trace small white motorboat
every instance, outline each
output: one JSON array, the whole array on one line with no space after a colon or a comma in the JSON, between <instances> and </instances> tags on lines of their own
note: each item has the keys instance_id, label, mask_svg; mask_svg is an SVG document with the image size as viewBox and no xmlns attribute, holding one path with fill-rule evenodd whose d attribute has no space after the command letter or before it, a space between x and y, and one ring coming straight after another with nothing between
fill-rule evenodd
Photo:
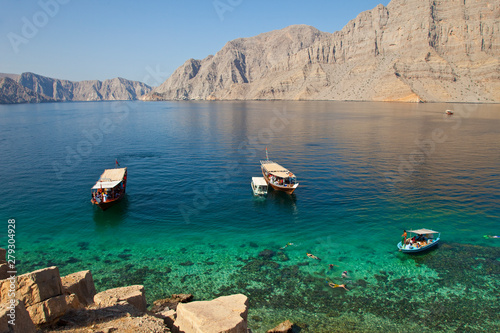
<instances>
[{"instance_id":1,"label":"small white motorboat","mask_svg":"<svg viewBox=\"0 0 500 333\"><path fill-rule=\"evenodd\" d=\"M402 245L403 241L399 242L397 246L399 250L405 253L415 253L425 251L437 245L440 239L440 233L429 229L419 229L415 230L411 230L407 232L409 235L406 239L406 243Z\"/></svg>"},{"instance_id":2,"label":"small white motorboat","mask_svg":"<svg viewBox=\"0 0 500 333\"><path fill-rule=\"evenodd\" d=\"M268 185L264 178L262 177L252 177L251 185L254 195L258 196L262 196L267 195L268 189Z\"/></svg>"}]
</instances>

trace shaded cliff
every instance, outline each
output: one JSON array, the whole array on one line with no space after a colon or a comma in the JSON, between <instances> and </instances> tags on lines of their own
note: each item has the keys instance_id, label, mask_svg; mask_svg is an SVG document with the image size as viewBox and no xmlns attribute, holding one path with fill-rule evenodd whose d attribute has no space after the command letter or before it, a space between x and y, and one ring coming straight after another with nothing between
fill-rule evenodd
<instances>
[{"instance_id":1,"label":"shaded cliff","mask_svg":"<svg viewBox=\"0 0 500 333\"><path fill-rule=\"evenodd\" d=\"M31 73L24 73L19 76L18 82L25 87L34 91L61 101L90 101L113 100L132 100L136 99L140 96L151 91L151 87L141 82L127 80L122 78L117 78L101 82L97 80L75 82L50 78Z\"/></svg>"},{"instance_id":2,"label":"shaded cliff","mask_svg":"<svg viewBox=\"0 0 500 333\"><path fill-rule=\"evenodd\" d=\"M51 78L31 73L24 73L20 75L6 74L0 74L3 79L9 79L24 89L16 88L3 89L0 93L0 103L7 103L2 101L9 101L8 103L32 103L42 101L92 101L115 100L135 100L139 97L151 91L152 88L145 84L140 82L127 80L122 78L117 78L101 82L97 80L76 82ZM9 82L10 87L13 82Z\"/></svg>"},{"instance_id":3,"label":"shaded cliff","mask_svg":"<svg viewBox=\"0 0 500 333\"><path fill-rule=\"evenodd\" d=\"M340 31L333 33L321 32L310 26L301 25L261 34L250 38L241 38L228 42L219 52L202 60L190 59L175 71L168 80L140 99L150 100L201 99L269 99L310 100L314 99L335 100L406 101L500 102L500 3L490 0L464 1L394 0L386 7L379 5L372 10L361 13Z\"/></svg>"},{"instance_id":4,"label":"shaded cliff","mask_svg":"<svg viewBox=\"0 0 500 333\"><path fill-rule=\"evenodd\" d=\"M49 102L55 101L51 98L28 89L18 83L14 80L8 77L2 77L0 80L0 104L32 103Z\"/></svg>"}]
</instances>

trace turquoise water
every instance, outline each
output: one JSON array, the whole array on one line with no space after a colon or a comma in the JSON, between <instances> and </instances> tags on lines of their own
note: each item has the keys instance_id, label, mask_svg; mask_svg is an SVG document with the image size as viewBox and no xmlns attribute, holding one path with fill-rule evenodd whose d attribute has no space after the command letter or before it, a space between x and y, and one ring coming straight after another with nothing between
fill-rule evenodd
<instances>
[{"instance_id":1,"label":"turquoise water","mask_svg":"<svg viewBox=\"0 0 500 333\"><path fill-rule=\"evenodd\" d=\"M145 284L148 302L177 293L192 293L198 301L234 293L243 293L250 297L249 327L260 333L287 319L297 322L305 332L405 332L409 330L473 332L499 331L500 241L483 235L500 235L500 110L498 105L317 102L90 102L0 106L0 180L2 195L0 210L7 234L7 220L15 217L18 270L23 273L56 264L63 275L89 268L99 290L131 284ZM260 176L259 160L265 158L266 145L272 159L296 173L300 186L292 196L270 191L268 198L253 198L250 186L251 176ZM104 213L90 204L90 189L105 168L113 168L115 159L128 168L127 196L125 200ZM407 256L396 250L403 229L423 227L442 231L442 244L437 250L418 256ZM327 287L329 282L345 283L349 291ZM442 116L445 109L455 109L454 116ZM316 254L322 261L307 258L306 252ZM3 236L0 245L7 246L7 236ZM349 274L347 278L340 277L345 269ZM289 241L294 244L281 250Z\"/></svg>"}]
</instances>

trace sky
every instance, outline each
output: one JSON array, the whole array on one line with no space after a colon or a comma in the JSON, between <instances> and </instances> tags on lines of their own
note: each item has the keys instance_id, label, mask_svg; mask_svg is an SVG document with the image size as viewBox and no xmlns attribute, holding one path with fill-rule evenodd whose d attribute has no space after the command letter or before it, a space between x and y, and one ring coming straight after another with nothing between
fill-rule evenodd
<instances>
[{"instance_id":1,"label":"sky","mask_svg":"<svg viewBox=\"0 0 500 333\"><path fill-rule=\"evenodd\" d=\"M228 41L242 37L247 37L297 24L307 24L326 32L334 32L342 29L345 24L362 12L373 8L379 4L387 5L389 1L373 0L340 1L322 0L297 1L293 0L282 1L244 0L186 0L182 1L160 0L142 1L114 0L0 0L0 73L14 73L31 72L50 77L75 81L99 79L103 80L118 77L144 82L152 86L158 86L189 58L201 59L220 50Z\"/></svg>"}]
</instances>

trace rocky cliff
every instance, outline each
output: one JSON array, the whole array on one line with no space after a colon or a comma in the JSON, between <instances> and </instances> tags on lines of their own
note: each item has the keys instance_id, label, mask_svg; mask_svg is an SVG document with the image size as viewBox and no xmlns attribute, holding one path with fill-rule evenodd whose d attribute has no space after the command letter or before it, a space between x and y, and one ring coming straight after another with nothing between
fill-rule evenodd
<instances>
[{"instance_id":1,"label":"rocky cliff","mask_svg":"<svg viewBox=\"0 0 500 333\"><path fill-rule=\"evenodd\" d=\"M202 60L191 59L179 68L160 86L141 98L145 100L200 99L212 100L245 99L330 100L404 101L413 102L423 101L472 102L500 102L500 3L492 0L392 0L387 7L380 5L369 11L361 13L340 31L333 33L321 32L310 26L292 26L253 37L237 39L227 43L219 52Z\"/></svg>"},{"instance_id":2,"label":"rocky cliff","mask_svg":"<svg viewBox=\"0 0 500 333\"><path fill-rule=\"evenodd\" d=\"M2 77L0 80L0 104L32 103L47 102L53 102L53 99L44 95L39 94L31 90L24 87L18 83L14 80L8 77Z\"/></svg>"},{"instance_id":3,"label":"rocky cliff","mask_svg":"<svg viewBox=\"0 0 500 333\"><path fill-rule=\"evenodd\" d=\"M140 82L127 80L122 78L117 78L110 80L106 80L102 82L97 80L76 82L51 78L31 73L24 73L20 75L5 74L0 76L2 80L9 79L20 86L16 89L11 88L0 91L0 103L28 103L44 101L91 101L114 100L134 100L143 95L151 91L152 88L145 84ZM34 96L30 99L26 96ZM13 85L10 81L8 85Z\"/></svg>"}]
</instances>

